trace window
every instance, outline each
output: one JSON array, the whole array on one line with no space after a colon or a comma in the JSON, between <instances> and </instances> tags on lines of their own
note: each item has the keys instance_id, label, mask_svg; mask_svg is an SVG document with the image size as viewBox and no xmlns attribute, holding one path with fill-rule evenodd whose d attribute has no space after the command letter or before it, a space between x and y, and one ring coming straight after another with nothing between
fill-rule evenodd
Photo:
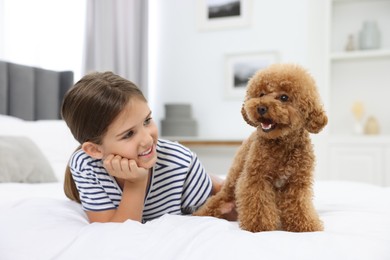
<instances>
[{"instance_id":1,"label":"window","mask_svg":"<svg viewBox=\"0 0 390 260\"><path fill-rule=\"evenodd\" d=\"M79 78L81 74L83 58L85 19L86 0L36 0L32 1L26 0L0 0L0 59L21 64L35 66L55 70L72 70L75 74L75 79Z\"/></svg>"}]
</instances>

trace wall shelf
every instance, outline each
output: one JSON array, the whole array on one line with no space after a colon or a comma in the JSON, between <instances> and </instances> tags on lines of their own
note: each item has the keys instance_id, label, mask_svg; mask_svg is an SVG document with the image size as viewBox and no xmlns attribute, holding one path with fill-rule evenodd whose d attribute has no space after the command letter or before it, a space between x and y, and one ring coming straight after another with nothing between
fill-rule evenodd
<instances>
[{"instance_id":1,"label":"wall shelf","mask_svg":"<svg viewBox=\"0 0 390 260\"><path fill-rule=\"evenodd\" d=\"M335 52L331 54L331 58L333 61L346 60L362 59L381 58L389 58L390 56L390 49L381 49L379 50L361 50L346 52Z\"/></svg>"},{"instance_id":2,"label":"wall shelf","mask_svg":"<svg viewBox=\"0 0 390 260\"><path fill-rule=\"evenodd\" d=\"M329 143L332 144L349 144L347 145L356 144L361 144L386 145L390 145L390 135L359 135L355 134L357 135L331 135L329 138Z\"/></svg>"},{"instance_id":3,"label":"wall shelf","mask_svg":"<svg viewBox=\"0 0 390 260\"><path fill-rule=\"evenodd\" d=\"M243 140L238 139L224 138L218 138L196 137L187 137L169 136L167 137L162 137L160 138L178 142L183 145L186 146L191 147L196 146L209 147L214 146L212 147L233 146L239 146L242 144Z\"/></svg>"}]
</instances>

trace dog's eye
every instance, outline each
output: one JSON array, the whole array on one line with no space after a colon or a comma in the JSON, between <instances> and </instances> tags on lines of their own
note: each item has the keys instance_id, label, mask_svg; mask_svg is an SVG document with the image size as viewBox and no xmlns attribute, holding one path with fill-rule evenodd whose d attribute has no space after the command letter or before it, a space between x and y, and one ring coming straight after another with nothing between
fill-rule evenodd
<instances>
[{"instance_id":1,"label":"dog's eye","mask_svg":"<svg viewBox=\"0 0 390 260\"><path fill-rule=\"evenodd\" d=\"M280 98L281 101L284 102L288 101L289 97L288 96L284 94L285 95L281 95Z\"/></svg>"},{"instance_id":2,"label":"dog's eye","mask_svg":"<svg viewBox=\"0 0 390 260\"><path fill-rule=\"evenodd\" d=\"M262 97L266 94L262 93L261 92L260 97Z\"/></svg>"}]
</instances>

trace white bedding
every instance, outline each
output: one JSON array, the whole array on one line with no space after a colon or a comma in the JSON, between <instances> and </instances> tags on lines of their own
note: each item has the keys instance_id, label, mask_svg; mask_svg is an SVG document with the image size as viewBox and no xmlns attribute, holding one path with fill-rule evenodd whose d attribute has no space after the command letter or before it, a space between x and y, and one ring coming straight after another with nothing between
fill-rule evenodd
<instances>
[{"instance_id":1,"label":"white bedding","mask_svg":"<svg viewBox=\"0 0 390 260\"><path fill-rule=\"evenodd\" d=\"M310 259L349 259L390 260L390 189L361 183L329 181L316 182L314 187L315 205L325 226L325 231L310 233L292 233L280 231L253 233L240 230L236 222L230 222L216 218L166 215L144 225L130 220L124 223L89 224L86 217L79 204L67 200L63 193L62 181L64 168L70 154L77 145L62 121L48 121L30 122L10 120L5 124L0 116L0 135L27 135L40 147L48 158L60 181L56 183L26 184L10 183L0 183L0 260L37 259L41 260L50 259L202 259L295 259L299 260Z\"/></svg>"},{"instance_id":2,"label":"white bedding","mask_svg":"<svg viewBox=\"0 0 390 260\"><path fill-rule=\"evenodd\" d=\"M147 259L318 259L390 259L390 188L384 188L363 184L348 182L323 182L315 184L315 205L325 225L325 232L303 233L292 233L280 231L253 233L240 230L237 223L208 217L199 217L166 215L156 220L143 224L130 220L124 223L89 224L84 213L78 204L65 199L62 194L62 187L61 183L43 184L0 184L0 259ZM10 194L19 194L14 200L6 199Z\"/></svg>"}]
</instances>

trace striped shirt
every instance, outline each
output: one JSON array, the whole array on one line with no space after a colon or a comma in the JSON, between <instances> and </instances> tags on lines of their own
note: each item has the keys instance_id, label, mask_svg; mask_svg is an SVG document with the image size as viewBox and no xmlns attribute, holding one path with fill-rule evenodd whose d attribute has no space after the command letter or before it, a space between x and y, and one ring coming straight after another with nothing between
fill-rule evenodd
<instances>
[{"instance_id":1,"label":"striped shirt","mask_svg":"<svg viewBox=\"0 0 390 260\"><path fill-rule=\"evenodd\" d=\"M211 180L196 155L187 148L177 143L165 140L159 139L157 143L157 161L153 169L145 198L143 214L143 221L151 220L159 217L165 214L185 214L191 213L197 208L201 206L211 194L212 186ZM103 211L117 208L121 200L122 191L114 177L108 174L103 165L102 160L93 158L88 155L82 150L78 150L72 155L69 163L71 172L80 196L81 203L84 210L89 211Z\"/></svg>"}]
</instances>

